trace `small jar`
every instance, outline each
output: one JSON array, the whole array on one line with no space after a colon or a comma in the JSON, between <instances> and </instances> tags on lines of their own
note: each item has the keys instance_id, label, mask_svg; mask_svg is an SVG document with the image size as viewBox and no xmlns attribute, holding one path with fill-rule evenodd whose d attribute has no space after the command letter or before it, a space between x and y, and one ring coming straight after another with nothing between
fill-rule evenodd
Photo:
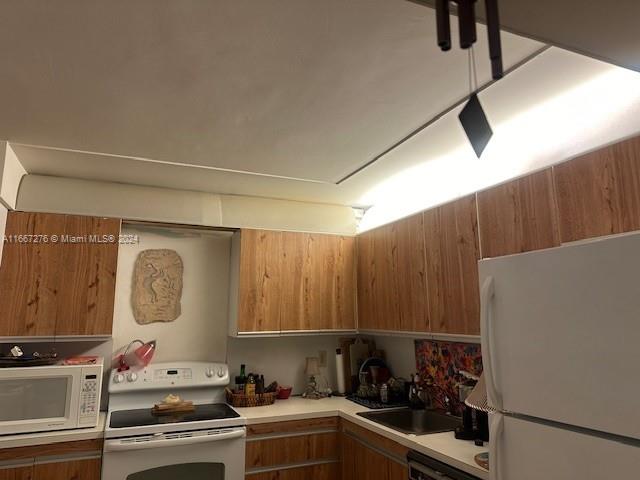
<instances>
[{"instance_id":1,"label":"small jar","mask_svg":"<svg viewBox=\"0 0 640 480\"><path fill-rule=\"evenodd\" d=\"M389 388L387 383L383 383L381 387L380 388L380 398L381 402L385 404L389 402Z\"/></svg>"}]
</instances>

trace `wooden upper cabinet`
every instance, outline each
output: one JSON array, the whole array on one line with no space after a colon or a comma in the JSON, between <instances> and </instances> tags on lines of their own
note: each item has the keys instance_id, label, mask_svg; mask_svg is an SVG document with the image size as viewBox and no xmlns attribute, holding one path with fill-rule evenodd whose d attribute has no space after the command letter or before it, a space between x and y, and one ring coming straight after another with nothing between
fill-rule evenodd
<instances>
[{"instance_id":1,"label":"wooden upper cabinet","mask_svg":"<svg viewBox=\"0 0 640 480\"><path fill-rule=\"evenodd\" d=\"M237 328L238 332L267 332L309 330L332 330L355 329L355 238L346 236L243 229L241 233Z\"/></svg>"},{"instance_id":2,"label":"wooden upper cabinet","mask_svg":"<svg viewBox=\"0 0 640 480\"><path fill-rule=\"evenodd\" d=\"M476 200L475 194L424 212L424 218L428 303L431 331L435 333L462 334L475 335L479 334L479 283L477 262L480 258L478 236Z\"/></svg>"},{"instance_id":3,"label":"wooden upper cabinet","mask_svg":"<svg viewBox=\"0 0 640 480\"><path fill-rule=\"evenodd\" d=\"M0 318L5 319L0 324L0 336L104 335L110 335L112 324L120 220L43 213L9 212L6 233L10 240L4 245L0 276ZM51 239L55 234L57 241ZM73 242L70 237L79 240Z\"/></svg>"},{"instance_id":4,"label":"wooden upper cabinet","mask_svg":"<svg viewBox=\"0 0 640 480\"><path fill-rule=\"evenodd\" d=\"M240 254L238 308L238 332L273 332L280 331L281 274L283 263L283 255L282 232L243 229L240 236Z\"/></svg>"},{"instance_id":5,"label":"wooden upper cabinet","mask_svg":"<svg viewBox=\"0 0 640 480\"><path fill-rule=\"evenodd\" d=\"M60 287L58 293L56 335L110 335L112 330L117 260L118 256L118 236L120 232L120 219L78 216L66 216L64 230L65 235L83 238L87 235L94 235L93 240L79 243L65 243L62 247L62 260L60 268Z\"/></svg>"},{"instance_id":6,"label":"wooden upper cabinet","mask_svg":"<svg viewBox=\"0 0 640 480\"><path fill-rule=\"evenodd\" d=\"M495 257L552 247L560 245L560 236L558 218L558 210L551 168L477 193L481 253L483 258Z\"/></svg>"},{"instance_id":7,"label":"wooden upper cabinet","mask_svg":"<svg viewBox=\"0 0 640 480\"><path fill-rule=\"evenodd\" d=\"M640 230L640 137L636 137L582 156L554 167L554 178L559 202L561 238L563 242L569 242L594 237Z\"/></svg>"},{"instance_id":8,"label":"wooden upper cabinet","mask_svg":"<svg viewBox=\"0 0 640 480\"><path fill-rule=\"evenodd\" d=\"M336 235L284 232L282 236L283 240L283 270L280 317L282 330L312 330L355 329L355 238Z\"/></svg>"},{"instance_id":9,"label":"wooden upper cabinet","mask_svg":"<svg viewBox=\"0 0 640 480\"><path fill-rule=\"evenodd\" d=\"M399 300L397 292L397 281L395 274L396 257L392 245L393 232L389 224L358 235L358 281L357 285L358 307L358 329L393 330L394 325L399 323Z\"/></svg>"},{"instance_id":10,"label":"wooden upper cabinet","mask_svg":"<svg viewBox=\"0 0 640 480\"><path fill-rule=\"evenodd\" d=\"M427 313L427 297L425 272L423 215L419 214L364 233L358 237L358 323L360 329L426 332L429 328Z\"/></svg>"},{"instance_id":11,"label":"wooden upper cabinet","mask_svg":"<svg viewBox=\"0 0 640 480\"><path fill-rule=\"evenodd\" d=\"M0 336L55 336L57 300L61 259L61 248L59 243L54 243L44 240L53 234L59 235L64 231L65 215L18 212L8 212L5 234L7 238L3 250L3 255L0 267L0 325Z\"/></svg>"}]
</instances>

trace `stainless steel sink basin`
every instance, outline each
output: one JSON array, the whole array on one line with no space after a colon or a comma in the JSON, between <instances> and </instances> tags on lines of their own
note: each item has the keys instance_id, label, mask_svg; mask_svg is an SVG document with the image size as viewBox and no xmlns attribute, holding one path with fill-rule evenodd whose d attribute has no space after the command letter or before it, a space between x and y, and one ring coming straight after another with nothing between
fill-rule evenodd
<instances>
[{"instance_id":1,"label":"stainless steel sink basin","mask_svg":"<svg viewBox=\"0 0 640 480\"><path fill-rule=\"evenodd\" d=\"M361 412L357 414L374 422L375 422L406 434L414 434L418 435L453 431L457 427L463 425L460 418L443 414L428 410L413 410L408 408L406 409L367 412Z\"/></svg>"}]
</instances>

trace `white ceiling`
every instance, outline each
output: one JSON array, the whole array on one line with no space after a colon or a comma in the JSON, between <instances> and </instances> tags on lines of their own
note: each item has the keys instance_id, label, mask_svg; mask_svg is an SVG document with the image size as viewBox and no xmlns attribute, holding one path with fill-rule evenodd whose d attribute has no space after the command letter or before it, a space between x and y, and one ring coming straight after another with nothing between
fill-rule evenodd
<instances>
[{"instance_id":1,"label":"white ceiling","mask_svg":"<svg viewBox=\"0 0 640 480\"><path fill-rule=\"evenodd\" d=\"M467 54L457 49L443 55L436 46L434 10L402 0L234 0L153 0L100 2L77 0L61 2L0 0L0 139L20 144L113 155L108 156L14 146L28 172L212 191L342 203L354 201L360 194L347 185L339 187L332 184L362 165L468 93ZM541 44L509 34L503 34L505 66L511 66L541 48ZM484 29L480 27L477 55L480 84L490 79ZM358 180L368 188L377 180L364 171Z\"/></svg>"},{"instance_id":2,"label":"white ceiling","mask_svg":"<svg viewBox=\"0 0 640 480\"><path fill-rule=\"evenodd\" d=\"M456 48L445 54L436 47L434 10L402 0L238 0L234 1L152 0L99 2L76 0L61 2L0 0L0 139L8 140L29 173L231 194L237 194L347 205L372 205L361 226L368 228L545 166L640 131L640 74L556 48L548 49L479 95L496 133L480 162L472 153L457 119L457 108L367 168L337 186L334 182L366 163L403 137L468 94L467 54ZM544 45L506 33L502 36L506 68L539 51ZM479 26L476 54L480 85L490 79L484 27Z\"/></svg>"}]
</instances>

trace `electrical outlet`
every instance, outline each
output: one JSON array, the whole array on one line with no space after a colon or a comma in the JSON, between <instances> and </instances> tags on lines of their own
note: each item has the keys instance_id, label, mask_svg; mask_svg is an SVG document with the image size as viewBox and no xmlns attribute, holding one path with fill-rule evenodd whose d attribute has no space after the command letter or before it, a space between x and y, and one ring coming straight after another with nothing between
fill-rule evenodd
<instances>
[{"instance_id":1,"label":"electrical outlet","mask_svg":"<svg viewBox=\"0 0 640 480\"><path fill-rule=\"evenodd\" d=\"M327 351L325 350L318 352L319 364L320 367L322 368L326 368L327 364Z\"/></svg>"}]
</instances>

